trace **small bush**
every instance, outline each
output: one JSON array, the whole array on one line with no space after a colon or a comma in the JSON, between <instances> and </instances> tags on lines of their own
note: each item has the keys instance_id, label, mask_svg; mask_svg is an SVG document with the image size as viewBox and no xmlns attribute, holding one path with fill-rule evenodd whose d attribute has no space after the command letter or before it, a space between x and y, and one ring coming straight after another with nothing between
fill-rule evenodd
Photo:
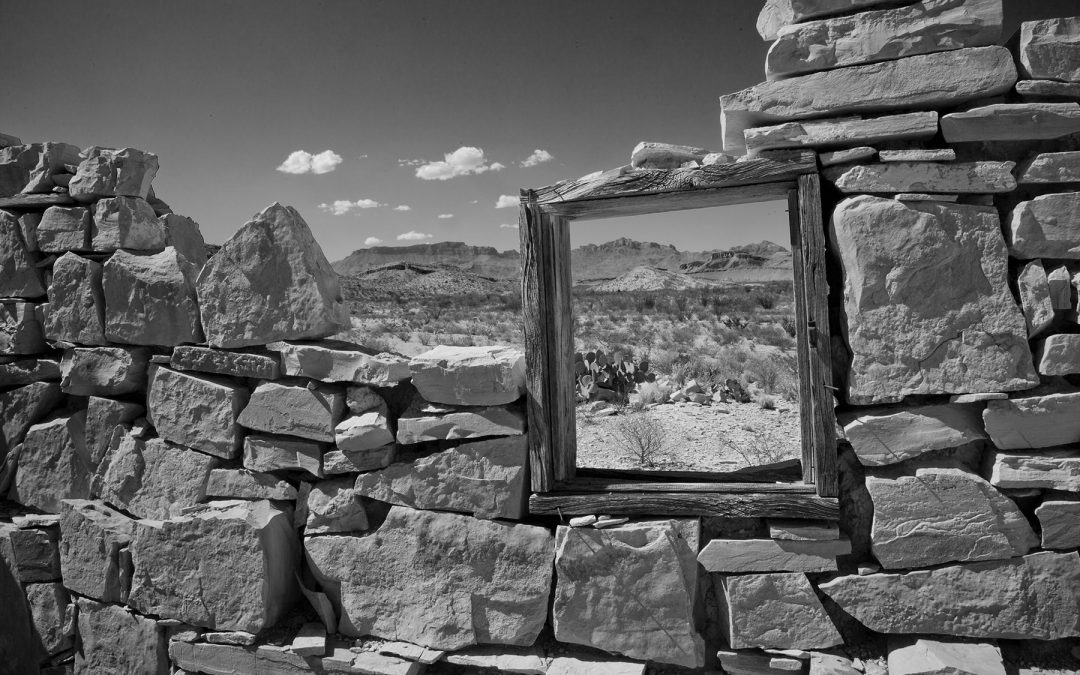
<instances>
[{"instance_id":1,"label":"small bush","mask_svg":"<svg viewBox=\"0 0 1080 675\"><path fill-rule=\"evenodd\" d=\"M766 410L774 410L776 407L776 397L769 395L760 395L758 398L758 404L761 409Z\"/></svg>"},{"instance_id":2,"label":"small bush","mask_svg":"<svg viewBox=\"0 0 1080 675\"><path fill-rule=\"evenodd\" d=\"M642 406L657 403L662 403L666 401L671 392L669 388L664 386L657 382L646 382L638 385L638 400Z\"/></svg>"},{"instance_id":3,"label":"small bush","mask_svg":"<svg viewBox=\"0 0 1080 675\"><path fill-rule=\"evenodd\" d=\"M662 450L665 433L662 424L645 412L622 415L612 432L616 441L622 444L625 450L640 467L648 467L655 466Z\"/></svg>"}]
</instances>

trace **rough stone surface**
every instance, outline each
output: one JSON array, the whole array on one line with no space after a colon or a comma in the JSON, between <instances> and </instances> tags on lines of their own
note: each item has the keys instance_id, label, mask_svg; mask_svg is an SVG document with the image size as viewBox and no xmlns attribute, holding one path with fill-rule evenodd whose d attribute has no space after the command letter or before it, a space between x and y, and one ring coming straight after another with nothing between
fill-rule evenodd
<instances>
[{"instance_id":1,"label":"rough stone surface","mask_svg":"<svg viewBox=\"0 0 1080 675\"><path fill-rule=\"evenodd\" d=\"M184 509L204 501L207 495L216 496L208 491L209 475L221 464L217 458L173 444L159 438L143 440L121 431L113 434L107 455L98 469L98 476L94 482L95 493L102 499L136 517L162 520L180 515Z\"/></svg>"},{"instance_id":2,"label":"rough stone surface","mask_svg":"<svg viewBox=\"0 0 1080 675\"><path fill-rule=\"evenodd\" d=\"M410 377L409 363L401 357L391 354L370 354L360 346L342 342L325 342L318 344L301 344L283 343L274 346L280 353L284 375L305 377L326 382L349 382L379 386L392 386Z\"/></svg>"},{"instance_id":3,"label":"rough stone surface","mask_svg":"<svg viewBox=\"0 0 1080 675\"><path fill-rule=\"evenodd\" d=\"M1033 338L1039 335L1049 328L1054 321L1055 313L1051 302L1049 286L1047 276L1041 260L1034 260L1023 266L1017 278L1017 284L1020 292L1021 304L1027 325L1028 335Z\"/></svg>"},{"instance_id":4,"label":"rough stone surface","mask_svg":"<svg viewBox=\"0 0 1080 675\"><path fill-rule=\"evenodd\" d=\"M1047 489L1080 492L1080 447L1039 453L1012 453L998 452L994 456L990 481L994 486L1005 489Z\"/></svg>"},{"instance_id":5,"label":"rough stone surface","mask_svg":"<svg viewBox=\"0 0 1080 675\"><path fill-rule=\"evenodd\" d=\"M838 422L844 427L844 433L863 466L880 466L898 463L931 451L956 447L987 438L983 428L980 406L966 405L932 405L913 407L894 407L846 412L838 415Z\"/></svg>"},{"instance_id":6,"label":"rough stone surface","mask_svg":"<svg viewBox=\"0 0 1080 675\"><path fill-rule=\"evenodd\" d=\"M1007 560L970 563L898 574L877 574L844 576L822 584L818 587L845 611L873 631L892 634L911 633L950 635L978 638L1025 639L1056 639L1080 635L1080 556L1076 553L1039 552Z\"/></svg>"},{"instance_id":7,"label":"rough stone surface","mask_svg":"<svg viewBox=\"0 0 1080 675\"><path fill-rule=\"evenodd\" d=\"M766 522L769 532L769 537L773 539L788 540L829 541L841 539L837 523L833 521L824 521L781 519L770 519Z\"/></svg>"},{"instance_id":8,"label":"rough stone surface","mask_svg":"<svg viewBox=\"0 0 1080 675\"><path fill-rule=\"evenodd\" d=\"M837 570L836 557L851 554L851 543L847 538L817 541L812 540L758 539L713 539L706 544L698 554L697 560L706 571L733 574L755 572L793 571L798 572L825 572Z\"/></svg>"},{"instance_id":9,"label":"rough stone surface","mask_svg":"<svg viewBox=\"0 0 1080 675\"><path fill-rule=\"evenodd\" d=\"M756 155L763 150L808 147L821 149L840 147L869 145L893 141L926 139L933 137L938 131L938 112L914 112L866 118L859 116L785 123L778 125L746 129L743 134L749 155Z\"/></svg>"},{"instance_id":10,"label":"rough stone surface","mask_svg":"<svg viewBox=\"0 0 1080 675\"><path fill-rule=\"evenodd\" d=\"M910 644L894 645L891 640L888 656L888 675L933 675L937 674L974 675L1007 675L1001 651L995 644L985 643L947 642L924 638L919 638Z\"/></svg>"},{"instance_id":11,"label":"rough stone surface","mask_svg":"<svg viewBox=\"0 0 1080 675\"><path fill-rule=\"evenodd\" d=\"M92 396L88 398L86 425L86 443L91 471L96 471L100 463L107 453L113 434L114 428L118 425L125 425L146 414L144 405L100 397Z\"/></svg>"},{"instance_id":12,"label":"rough stone surface","mask_svg":"<svg viewBox=\"0 0 1080 675\"><path fill-rule=\"evenodd\" d=\"M67 251L85 251L90 249L91 218L89 210L84 207L72 207L52 206L45 211L35 230L37 249L47 253L61 253Z\"/></svg>"},{"instance_id":13,"label":"rough stone surface","mask_svg":"<svg viewBox=\"0 0 1080 675\"><path fill-rule=\"evenodd\" d=\"M163 521L137 521L130 548L135 569L128 604L140 612L181 620L196 626L222 630L240 630L255 633L276 623L298 595L295 575L299 561L299 546L293 530L291 510L283 510L266 501L219 501L209 503L201 510L182 517Z\"/></svg>"},{"instance_id":14,"label":"rough stone surface","mask_svg":"<svg viewBox=\"0 0 1080 675\"><path fill-rule=\"evenodd\" d=\"M819 153L818 158L821 166L825 167L858 162L865 159L871 160L877 156L877 150L871 147L862 146L853 148Z\"/></svg>"},{"instance_id":15,"label":"rough stone surface","mask_svg":"<svg viewBox=\"0 0 1080 675\"><path fill-rule=\"evenodd\" d=\"M388 639L403 640L439 649L453 650L477 643L532 645L546 621L555 545L551 534L545 527L475 519L464 515L420 511L394 506L379 529L363 537L332 535L306 538L305 545L310 568L340 610L339 632L349 636L372 635Z\"/></svg>"},{"instance_id":16,"label":"rough stone surface","mask_svg":"<svg viewBox=\"0 0 1080 675\"><path fill-rule=\"evenodd\" d=\"M886 193L909 192L942 193L999 193L1013 191L1017 186L1012 174L1014 162L963 162L951 163L929 162L883 162L875 164L837 167L830 167L823 172L825 178L833 183L842 193Z\"/></svg>"},{"instance_id":17,"label":"rough stone surface","mask_svg":"<svg viewBox=\"0 0 1080 675\"><path fill-rule=\"evenodd\" d=\"M873 556L886 569L926 567L943 563L1003 559L1023 555L1038 544L1038 538L1015 503L977 475L959 469L919 468L914 476L902 476L895 479L866 476L866 486L875 506L871 537Z\"/></svg>"},{"instance_id":18,"label":"rough stone surface","mask_svg":"<svg viewBox=\"0 0 1080 675\"><path fill-rule=\"evenodd\" d=\"M144 390L146 386L148 366L150 355L148 350L141 348L107 347L91 347L66 349L61 364L61 387L66 394L82 396L109 396L126 394Z\"/></svg>"},{"instance_id":19,"label":"rough stone surface","mask_svg":"<svg viewBox=\"0 0 1080 675\"><path fill-rule=\"evenodd\" d=\"M65 632L65 627L71 618L70 598L62 585L57 582L27 584L24 588L33 620L36 635L45 653L51 655L60 654L72 647L73 637Z\"/></svg>"},{"instance_id":20,"label":"rough stone surface","mask_svg":"<svg viewBox=\"0 0 1080 675\"><path fill-rule=\"evenodd\" d=\"M54 262L52 281L48 289L49 306L45 324L45 334L48 339L90 345L106 345L104 315L105 305L102 287L102 265L71 253L66 253Z\"/></svg>"},{"instance_id":21,"label":"rough stone surface","mask_svg":"<svg viewBox=\"0 0 1080 675\"><path fill-rule=\"evenodd\" d=\"M206 487L207 497L222 499L249 499L296 500L298 491L289 483L270 474L253 472L245 469L236 469L216 468L210 471Z\"/></svg>"},{"instance_id":22,"label":"rough stone surface","mask_svg":"<svg viewBox=\"0 0 1080 675\"><path fill-rule=\"evenodd\" d=\"M1080 260L1080 192L1071 192L1042 195L1020 203L1013 210L1009 222L1010 254L1020 259L1049 258Z\"/></svg>"},{"instance_id":23,"label":"rough stone surface","mask_svg":"<svg viewBox=\"0 0 1080 675\"><path fill-rule=\"evenodd\" d=\"M156 365L151 371L148 399L148 414L159 435L164 439L223 458L234 458L240 453L244 432L237 422L237 418L247 401L248 393L244 387L223 378L197 376Z\"/></svg>"},{"instance_id":24,"label":"rough stone surface","mask_svg":"<svg viewBox=\"0 0 1080 675\"><path fill-rule=\"evenodd\" d=\"M417 396L397 420L397 442L404 445L433 441L520 435L525 432L525 417L521 411L504 407L479 407L463 408L430 403Z\"/></svg>"},{"instance_id":25,"label":"rough stone surface","mask_svg":"<svg viewBox=\"0 0 1080 675\"><path fill-rule=\"evenodd\" d=\"M159 251L166 246L165 230L151 206L143 199L135 197L115 197L99 201L94 205L92 248L96 251L114 251L120 248L143 251Z\"/></svg>"},{"instance_id":26,"label":"rough stone surface","mask_svg":"<svg viewBox=\"0 0 1080 675\"><path fill-rule=\"evenodd\" d=\"M373 410L346 419L337 424L334 429L336 447L343 452L358 452L382 447L394 441L394 436L390 428L389 421L384 411Z\"/></svg>"},{"instance_id":27,"label":"rough stone surface","mask_svg":"<svg viewBox=\"0 0 1080 675\"><path fill-rule=\"evenodd\" d=\"M951 143L982 141L1004 141L1054 139L1080 132L1080 103L1033 103L993 104L945 115L939 120L945 141Z\"/></svg>"},{"instance_id":28,"label":"rough stone surface","mask_svg":"<svg viewBox=\"0 0 1080 675\"><path fill-rule=\"evenodd\" d=\"M184 669L183 673L209 673L213 675L236 675L266 672L275 674L280 671L259 670L260 666L267 665L258 663L255 648L232 645L221 645L210 643L191 643L172 639L169 644L169 657L176 666ZM295 669L283 671L289 675L300 675L304 672Z\"/></svg>"},{"instance_id":29,"label":"rough stone surface","mask_svg":"<svg viewBox=\"0 0 1080 675\"><path fill-rule=\"evenodd\" d=\"M141 616L121 606L100 603L82 597L78 601L78 624L81 648L76 654L75 673L108 673L112 675L141 675L168 672L167 648L164 640L159 638L156 622L152 619Z\"/></svg>"},{"instance_id":30,"label":"rough stone surface","mask_svg":"<svg viewBox=\"0 0 1080 675\"><path fill-rule=\"evenodd\" d=\"M514 648L503 646L483 645L468 648L445 655L445 661L453 665L480 670L487 669L494 669L498 672L519 673L533 675L544 675L547 671L547 660L537 648Z\"/></svg>"},{"instance_id":31,"label":"rough stone surface","mask_svg":"<svg viewBox=\"0 0 1080 675\"><path fill-rule=\"evenodd\" d=\"M61 575L59 557L57 528L22 528L9 523L0 523L0 564L6 562L15 578L24 583L60 581Z\"/></svg>"},{"instance_id":32,"label":"rough stone surface","mask_svg":"<svg viewBox=\"0 0 1080 675\"><path fill-rule=\"evenodd\" d=\"M823 19L786 27L780 30L766 57L766 73L769 81L810 72L887 60L965 47L976 47L995 44L1000 38L1003 18L1001 0L924 0L915 4L898 8L864 12L841 17Z\"/></svg>"},{"instance_id":33,"label":"rough stone surface","mask_svg":"<svg viewBox=\"0 0 1080 675\"><path fill-rule=\"evenodd\" d=\"M1021 72L1028 78L1080 82L1080 16L1072 16L1025 22L1021 24L1018 48Z\"/></svg>"},{"instance_id":34,"label":"rough stone surface","mask_svg":"<svg viewBox=\"0 0 1080 675\"><path fill-rule=\"evenodd\" d=\"M637 144L633 150L631 156L630 166L636 169L662 169L667 170L676 169L686 166L698 166L710 152L706 149L682 145L642 141Z\"/></svg>"},{"instance_id":35,"label":"rough stone surface","mask_svg":"<svg viewBox=\"0 0 1080 675\"><path fill-rule=\"evenodd\" d=\"M344 394L340 389L326 385L308 387L270 382L263 382L256 387L247 405L240 414L238 423L248 428L269 433L285 434L318 441L331 442L335 440L334 428L341 420L344 408Z\"/></svg>"},{"instance_id":36,"label":"rough stone surface","mask_svg":"<svg viewBox=\"0 0 1080 675\"><path fill-rule=\"evenodd\" d=\"M236 377L272 380L280 377L280 367L276 357L269 354L226 351L196 346L178 346L173 350L170 363L171 367L178 370L189 370Z\"/></svg>"},{"instance_id":37,"label":"rough stone surface","mask_svg":"<svg viewBox=\"0 0 1080 675\"><path fill-rule=\"evenodd\" d=\"M1016 93L1025 101L1040 102L1066 102L1080 100L1080 82L1064 82L1049 80L1021 80L1016 83L1015 88Z\"/></svg>"},{"instance_id":38,"label":"rough stone surface","mask_svg":"<svg viewBox=\"0 0 1080 675\"><path fill-rule=\"evenodd\" d=\"M1040 153L1023 164L1018 171L1018 183L1026 184L1080 183L1080 151L1069 151L1067 152L1056 152Z\"/></svg>"},{"instance_id":39,"label":"rough stone surface","mask_svg":"<svg viewBox=\"0 0 1080 675\"><path fill-rule=\"evenodd\" d=\"M197 271L201 271L207 260L205 242L198 224L190 218L175 214L169 213L160 216L159 221L165 233L165 245L173 247L193 265Z\"/></svg>"},{"instance_id":40,"label":"rough stone surface","mask_svg":"<svg viewBox=\"0 0 1080 675\"><path fill-rule=\"evenodd\" d=\"M1080 373L1080 334L1058 334L1047 337L1036 350L1037 368L1040 374L1048 376L1076 374Z\"/></svg>"},{"instance_id":41,"label":"rough stone surface","mask_svg":"<svg viewBox=\"0 0 1080 675\"><path fill-rule=\"evenodd\" d=\"M61 413L29 428L18 452L15 479L11 498L20 503L51 513L58 513L61 500L71 498L85 498L89 496L89 472L88 455L85 443L85 410L66 416Z\"/></svg>"},{"instance_id":42,"label":"rough stone surface","mask_svg":"<svg viewBox=\"0 0 1080 675\"><path fill-rule=\"evenodd\" d=\"M479 518L521 519L525 514L527 487L525 482L528 447L526 437L518 436L463 444L407 463L397 463L384 468L357 476L355 487L358 494L377 500L415 508L464 512Z\"/></svg>"},{"instance_id":43,"label":"rough stone surface","mask_svg":"<svg viewBox=\"0 0 1080 675\"><path fill-rule=\"evenodd\" d=\"M924 202L908 203L861 195L842 201L833 214L830 231L844 270L845 337L854 355L848 377L848 401L855 404L895 402L908 395L1008 391L1029 388L1038 384L1022 315L1008 287L1008 260L995 209L987 207Z\"/></svg>"},{"instance_id":44,"label":"rough stone surface","mask_svg":"<svg viewBox=\"0 0 1080 675\"><path fill-rule=\"evenodd\" d=\"M349 451L331 450L324 453L323 458L323 472L327 475L362 472L388 467L396 456L396 445L390 444L379 448L362 451Z\"/></svg>"},{"instance_id":45,"label":"rough stone surface","mask_svg":"<svg viewBox=\"0 0 1080 675\"><path fill-rule=\"evenodd\" d=\"M515 401L523 395L525 390L525 360L523 352L509 347L463 347L440 346L413 358L409 363L412 374L412 382L422 397L431 402L453 405L502 405Z\"/></svg>"},{"instance_id":46,"label":"rough stone surface","mask_svg":"<svg viewBox=\"0 0 1080 675\"><path fill-rule=\"evenodd\" d=\"M0 379L8 386L18 386L30 384L37 382L60 381L60 370L58 361L48 358L16 358L9 360L5 359L0 364Z\"/></svg>"},{"instance_id":47,"label":"rough stone surface","mask_svg":"<svg viewBox=\"0 0 1080 675\"><path fill-rule=\"evenodd\" d=\"M1072 295L1071 276L1068 269L1065 265L1058 265L1050 268L1047 274L1047 280L1049 291L1051 304L1054 310L1069 310L1074 308L1074 304L1072 300Z\"/></svg>"},{"instance_id":48,"label":"rough stone surface","mask_svg":"<svg viewBox=\"0 0 1080 675\"><path fill-rule=\"evenodd\" d=\"M646 664L640 662L620 661L594 656L557 656L552 659L547 669L547 675L644 675L646 671Z\"/></svg>"},{"instance_id":49,"label":"rough stone surface","mask_svg":"<svg viewBox=\"0 0 1080 675\"><path fill-rule=\"evenodd\" d=\"M311 483L304 498L307 515L304 521L306 535L364 531L370 527L365 507L354 487L354 480L350 475Z\"/></svg>"},{"instance_id":50,"label":"rough stone surface","mask_svg":"<svg viewBox=\"0 0 1080 675\"><path fill-rule=\"evenodd\" d=\"M766 0L756 22L757 30L765 41L775 40L784 26L805 22L812 19L870 9L879 5L888 4L890 0Z\"/></svg>"},{"instance_id":51,"label":"rough stone surface","mask_svg":"<svg viewBox=\"0 0 1080 675\"><path fill-rule=\"evenodd\" d=\"M68 186L70 197L82 202L90 202L103 197L124 196L137 197L145 199L148 195L152 181L158 171L158 157L152 153L129 148L118 150L93 146L83 151L82 155L83 159Z\"/></svg>"},{"instance_id":52,"label":"rough stone surface","mask_svg":"<svg viewBox=\"0 0 1080 675\"><path fill-rule=\"evenodd\" d=\"M1080 501L1072 500L1056 500L1046 499L1036 508L1035 513L1039 521L1041 530L1041 546L1045 549L1074 549L1080 547Z\"/></svg>"},{"instance_id":53,"label":"rough stone surface","mask_svg":"<svg viewBox=\"0 0 1080 675\"><path fill-rule=\"evenodd\" d=\"M794 78L763 83L741 91L721 97L724 151L741 155L745 150L743 130L772 123L852 113L947 107L978 98L993 96L1009 90L1016 81L1016 70L1010 52L1003 47L988 46L915 56L884 62L816 73Z\"/></svg>"},{"instance_id":54,"label":"rough stone surface","mask_svg":"<svg viewBox=\"0 0 1080 675\"><path fill-rule=\"evenodd\" d=\"M317 443L283 436L263 435L250 435L244 438L243 457L244 468L259 472L276 471L303 471L314 477L322 477L322 446Z\"/></svg>"},{"instance_id":55,"label":"rough stone surface","mask_svg":"<svg viewBox=\"0 0 1080 675\"><path fill-rule=\"evenodd\" d=\"M721 621L729 646L733 648L812 649L829 647L842 644L842 638L818 599L805 573L781 573L727 576L722 579Z\"/></svg>"},{"instance_id":56,"label":"rough stone surface","mask_svg":"<svg viewBox=\"0 0 1080 675\"><path fill-rule=\"evenodd\" d=\"M988 402L983 414L985 428L994 444L1000 449L1043 448L1080 442L1080 392L1072 392Z\"/></svg>"},{"instance_id":57,"label":"rough stone surface","mask_svg":"<svg viewBox=\"0 0 1080 675\"><path fill-rule=\"evenodd\" d=\"M886 150L882 150L879 155L882 162L950 162L955 161L957 157L954 149L944 149L930 148L928 149Z\"/></svg>"},{"instance_id":58,"label":"rough stone surface","mask_svg":"<svg viewBox=\"0 0 1080 675\"><path fill-rule=\"evenodd\" d=\"M383 411L388 410L386 402L380 394L371 387L363 386L351 386L346 389L346 404L351 413L357 415L376 409Z\"/></svg>"},{"instance_id":59,"label":"rough stone surface","mask_svg":"<svg viewBox=\"0 0 1080 675\"><path fill-rule=\"evenodd\" d=\"M203 326L210 346L226 348L265 344L280 340L318 339L340 332L349 326L348 314L337 277L306 223L295 209L274 203L239 229L205 265L198 279L197 288Z\"/></svg>"},{"instance_id":60,"label":"rough stone surface","mask_svg":"<svg viewBox=\"0 0 1080 675\"><path fill-rule=\"evenodd\" d=\"M130 344L167 346L201 342L203 338L195 289L196 268L170 247L155 255L135 255L122 250L115 252L104 266L103 287L105 302L106 336L109 341Z\"/></svg>"},{"instance_id":61,"label":"rough stone surface","mask_svg":"<svg viewBox=\"0 0 1080 675\"><path fill-rule=\"evenodd\" d=\"M60 527L62 534L59 546L61 572L65 586L76 593L104 602L120 602L128 590L121 580L131 571L123 569L120 552L130 541L136 522L100 501L74 499L62 501Z\"/></svg>"},{"instance_id":62,"label":"rough stone surface","mask_svg":"<svg viewBox=\"0 0 1080 675\"><path fill-rule=\"evenodd\" d=\"M22 441L28 429L41 420L60 403L62 394L58 383L35 382L24 386L0 393L0 456L4 455Z\"/></svg>"},{"instance_id":63,"label":"rough stone surface","mask_svg":"<svg viewBox=\"0 0 1080 675\"><path fill-rule=\"evenodd\" d=\"M37 305L33 303L15 300L0 301L0 356L36 354L46 351L42 326L37 317L35 309Z\"/></svg>"},{"instance_id":64,"label":"rough stone surface","mask_svg":"<svg viewBox=\"0 0 1080 675\"><path fill-rule=\"evenodd\" d=\"M66 143L47 142L42 144L41 152L36 165L30 173L28 182L22 193L50 193L58 184L54 177L58 174L65 174L67 170L65 165L77 165L80 161L80 149L76 146ZM70 173L66 177L70 179Z\"/></svg>"},{"instance_id":65,"label":"rough stone surface","mask_svg":"<svg viewBox=\"0 0 1080 675\"><path fill-rule=\"evenodd\" d=\"M35 298L45 295L46 289L40 270L34 266L36 261L23 236L18 219L15 215L7 211L0 210L0 297L12 297Z\"/></svg>"}]
</instances>

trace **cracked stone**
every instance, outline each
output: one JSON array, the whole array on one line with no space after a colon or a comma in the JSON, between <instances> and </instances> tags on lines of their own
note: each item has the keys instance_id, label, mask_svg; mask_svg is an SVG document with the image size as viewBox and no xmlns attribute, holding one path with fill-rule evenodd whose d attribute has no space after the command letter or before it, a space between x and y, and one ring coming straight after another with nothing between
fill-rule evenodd
<instances>
[{"instance_id":1,"label":"cracked stone","mask_svg":"<svg viewBox=\"0 0 1080 675\"><path fill-rule=\"evenodd\" d=\"M986 430L996 447L1003 450L1013 449L1042 448L1080 442L1080 391L1004 400L989 401L983 415Z\"/></svg>"}]
</instances>

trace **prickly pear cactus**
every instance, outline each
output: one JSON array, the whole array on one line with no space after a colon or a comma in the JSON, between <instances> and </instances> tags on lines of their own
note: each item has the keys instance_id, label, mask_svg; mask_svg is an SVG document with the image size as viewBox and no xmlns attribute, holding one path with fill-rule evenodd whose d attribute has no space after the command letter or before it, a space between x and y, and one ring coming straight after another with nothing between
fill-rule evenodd
<instances>
[{"instance_id":1,"label":"prickly pear cactus","mask_svg":"<svg viewBox=\"0 0 1080 675\"><path fill-rule=\"evenodd\" d=\"M577 352L574 357L574 368L577 381L577 393L579 401L604 400L613 400L625 403L638 384L655 380L655 374L649 372L649 363L643 360L636 363L632 360L625 358L621 352L616 351L609 355L600 350L583 353Z\"/></svg>"}]
</instances>

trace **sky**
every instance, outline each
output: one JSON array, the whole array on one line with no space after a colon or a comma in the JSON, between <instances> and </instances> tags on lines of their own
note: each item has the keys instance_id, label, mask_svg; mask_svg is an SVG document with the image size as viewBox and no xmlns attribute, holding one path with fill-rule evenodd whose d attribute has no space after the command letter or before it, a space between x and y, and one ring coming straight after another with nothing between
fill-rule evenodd
<instances>
[{"instance_id":1,"label":"sky","mask_svg":"<svg viewBox=\"0 0 1080 675\"><path fill-rule=\"evenodd\" d=\"M298 208L331 261L361 247L451 240L506 249L518 248L516 197L519 191L626 164L637 141L664 141L721 150L718 96L761 82L767 45L754 30L759 0L227 0L0 0L0 91L4 92L0 130L24 140L138 148L159 154L161 166L153 187L175 211L198 220L207 242L220 243L264 207L276 201ZM760 224L784 218L782 203L726 208L708 222L745 243ZM1006 35L1024 19L1076 14L1076 0L1006 1ZM655 221L627 222L624 237L661 241ZM680 227L664 242L699 250L692 227ZM607 241L609 227L575 236L575 243Z\"/></svg>"}]
</instances>

